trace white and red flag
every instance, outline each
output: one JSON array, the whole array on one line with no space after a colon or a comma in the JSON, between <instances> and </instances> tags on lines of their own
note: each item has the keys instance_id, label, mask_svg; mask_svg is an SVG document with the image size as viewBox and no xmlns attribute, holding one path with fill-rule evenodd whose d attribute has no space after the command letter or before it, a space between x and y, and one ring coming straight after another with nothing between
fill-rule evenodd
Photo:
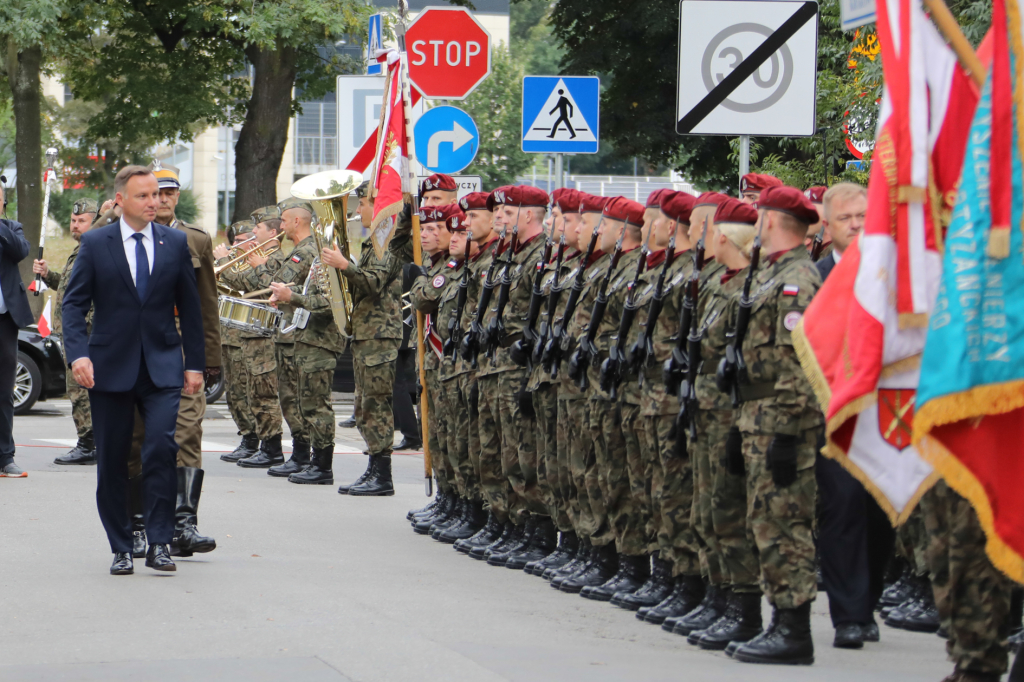
<instances>
[{"instance_id":1,"label":"white and red flag","mask_svg":"<svg viewBox=\"0 0 1024 682\"><path fill-rule=\"evenodd\" d=\"M869 182L867 215L863 235L848 249L808 309L795 336L800 359L826 413L826 455L837 460L867 487L895 524L903 521L938 475L912 445L914 409L928 319L938 291L942 266L942 245L954 203L967 135L978 98L978 90L918 3L911 0L879 0L877 25L885 82Z\"/></svg>"},{"instance_id":2,"label":"white and red flag","mask_svg":"<svg viewBox=\"0 0 1024 682\"><path fill-rule=\"evenodd\" d=\"M52 332L52 305L53 297L48 295L43 309L37 323L38 333L44 338L49 336Z\"/></svg>"},{"instance_id":3,"label":"white and red flag","mask_svg":"<svg viewBox=\"0 0 1024 682\"><path fill-rule=\"evenodd\" d=\"M378 258L383 258L394 232L398 217L404 207L406 195L410 194L409 179L409 158L406 101L404 94L404 73L400 53L396 50L389 50L379 55L378 60L386 63L387 73L377 137L377 145L370 177L370 196L374 202L370 230L371 242Z\"/></svg>"}]
</instances>

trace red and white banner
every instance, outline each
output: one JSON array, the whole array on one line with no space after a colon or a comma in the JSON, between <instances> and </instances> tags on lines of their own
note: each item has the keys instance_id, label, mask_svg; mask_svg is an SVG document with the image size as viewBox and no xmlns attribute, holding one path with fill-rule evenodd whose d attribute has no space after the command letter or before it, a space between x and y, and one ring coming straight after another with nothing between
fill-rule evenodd
<instances>
[{"instance_id":1,"label":"red and white banner","mask_svg":"<svg viewBox=\"0 0 1024 682\"><path fill-rule=\"evenodd\" d=\"M378 258L383 258L395 229L397 218L403 209L405 201L404 196L411 192L409 185L409 155L405 105L402 60L398 50L389 50L377 59L387 63L387 73L383 103L377 136L378 140L370 179L371 195L374 200L374 210L370 228L371 242Z\"/></svg>"}]
</instances>

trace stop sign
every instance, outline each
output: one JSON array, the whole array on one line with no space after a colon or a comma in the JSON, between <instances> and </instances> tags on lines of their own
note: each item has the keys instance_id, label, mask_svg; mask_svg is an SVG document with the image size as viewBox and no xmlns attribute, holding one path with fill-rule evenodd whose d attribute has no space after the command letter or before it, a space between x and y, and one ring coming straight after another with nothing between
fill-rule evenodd
<instances>
[{"instance_id":1,"label":"stop sign","mask_svg":"<svg viewBox=\"0 0 1024 682\"><path fill-rule=\"evenodd\" d=\"M409 77L426 98L459 100L464 99L489 75L491 67L490 36L467 9L459 7L428 7L423 10L407 30L405 39L408 52Z\"/></svg>"}]
</instances>

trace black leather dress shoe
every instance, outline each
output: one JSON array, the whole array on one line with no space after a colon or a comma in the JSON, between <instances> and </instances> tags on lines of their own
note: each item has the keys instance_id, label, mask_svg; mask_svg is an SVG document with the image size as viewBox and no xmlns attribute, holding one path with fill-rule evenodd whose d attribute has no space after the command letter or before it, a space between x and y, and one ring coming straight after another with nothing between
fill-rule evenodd
<instances>
[{"instance_id":1,"label":"black leather dress shoe","mask_svg":"<svg viewBox=\"0 0 1024 682\"><path fill-rule=\"evenodd\" d=\"M841 623L836 626L833 645L835 648L854 649L859 649L863 647L864 641L863 633L861 625L857 623Z\"/></svg>"},{"instance_id":2,"label":"black leather dress shoe","mask_svg":"<svg viewBox=\"0 0 1024 682\"><path fill-rule=\"evenodd\" d=\"M132 555L128 552L119 552L114 554L114 559L110 569L110 575L130 575L134 573Z\"/></svg>"},{"instance_id":3,"label":"black leather dress shoe","mask_svg":"<svg viewBox=\"0 0 1024 682\"><path fill-rule=\"evenodd\" d=\"M399 451L417 451L422 449L422 440L414 440L404 437L402 441L398 445L394 447L394 450Z\"/></svg>"},{"instance_id":4,"label":"black leather dress shoe","mask_svg":"<svg viewBox=\"0 0 1024 682\"><path fill-rule=\"evenodd\" d=\"M168 546L163 544L151 544L147 552L146 559L146 566L158 571L167 572L172 572L176 571L176 566L171 558L169 551Z\"/></svg>"},{"instance_id":5,"label":"black leather dress shoe","mask_svg":"<svg viewBox=\"0 0 1024 682\"><path fill-rule=\"evenodd\" d=\"M863 641L875 643L880 641L880 633L877 623L872 621L873 622L862 625L862 629Z\"/></svg>"}]
</instances>

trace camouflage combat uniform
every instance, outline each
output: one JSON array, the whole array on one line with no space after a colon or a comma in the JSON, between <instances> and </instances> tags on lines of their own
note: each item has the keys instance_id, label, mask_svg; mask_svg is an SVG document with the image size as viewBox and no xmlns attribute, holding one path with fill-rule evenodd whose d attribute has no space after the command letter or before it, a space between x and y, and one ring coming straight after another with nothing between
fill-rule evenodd
<instances>
[{"instance_id":1,"label":"camouflage combat uniform","mask_svg":"<svg viewBox=\"0 0 1024 682\"><path fill-rule=\"evenodd\" d=\"M72 415L79 441L93 439L91 412L88 391L77 384L71 372L69 370L66 374L66 386L67 394L72 406ZM74 263L78 255L80 246L76 245L69 257L63 269L59 274L51 269L43 279L46 286L54 290L53 309L52 333L56 335L62 335L62 301L65 290L71 276ZM87 331L91 332L92 308L86 318Z\"/></svg>"},{"instance_id":2,"label":"camouflage combat uniform","mask_svg":"<svg viewBox=\"0 0 1024 682\"><path fill-rule=\"evenodd\" d=\"M744 476L728 472L725 444L736 415L730 397L718 390L714 376L728 344L726 335L734 326L729 317L730 305L742 289L748 270L737 272L715 267L715 273L701 286L700 299L701 364L696 383L696 394L699 401L699 410L696 416L698 437L687 445L694 472L694 491L691 520L696 536L706 553L709 583L723 587L731 587L735 593L760 593L757 552L747 532L746 516L747 502Z\"/></svg>"},{"instance_id":3,"label":"camouflage combat uniform","mask_svg":"<svg viewBox=\"0 0 1024 682\"><path fill-rule=\"evenodd\" d=\"M779 609L794 609L816 598L815 548L813 541L816 488L814 469L816 446L824 420L793 348L791 334L821 283L820 277L802 244L789 251L772 254L756 276L751 293L753 308L742 350L750 381L741 385L737 425L742 435L747 495L747 525L759 552L762 588L771 603ZM796 480L784 488L776 486L766 457L774 435L796 436Z\"/></svg>"},{"instance_id":4,"label":"camouflage combat uniform","mask_svg":"<svg viewBox=\"0 0 1024 682\"><path fill-rule=\"evenodd\" d=\"M528 512L547 517L547 510L537 483L537 454L535 420L521 411L520 395L525 389L528 377L526 369L519 366L511 359L508 348L523 335L534 279L537 275L536 266L543 254L544 236L540 234L518 244L508 269L511 280L508 302L503 314L505 333L492 359L484 357L480 359L479 413L481 445L481 466L487 468L495 460L501 462L502 479L507 483L508 517L519 526ZM496 315L498 292L502 284L497 280L491 309L484 311L482 325L485 330ZM495 275L500 275L504 268L499 268Z\"/></svg>"},{"instance_id":5,"label":"camouflage combat uniform","mask_svg":"<svg viewBox=\"0 0 1024 682\"><path fill-rule=\"evenodd\" d=\"M232 418L238 429L239 435L251 435L256 433L256 424L252 412L247 403L250 379L247 371L242 347L243 341L239 330L230 328L221 324L222 359L226 390L225 391L226 399Z\"/></svg>"},{"instance_id":6,"label":"camouflage combat uniform","mask_svg":"<svg viewBox=\"0 0 1024 682\"><path fill-rule=\"evenodd\" d=\"M926 556L928 540L924 525L922 508L919 504L911 513L906 522L897 529L896 534L895 550L897 554L906 560L911 574L918 577L928 577L928 562Z\"/></svg>"},{"instance_id":7,"label":"camouflage combat uniform","mask_svg":"<svg viewBox=\"0 0 1024 682\"><path fill-rule=\"evenodd\" d=\"M1007 639L1010 627L1010 594L1014 585L1007 577L992 565L985 551L986 537L973 506L943 481L939 481L921 498L920 507L927 536L927 557L935 600L943 628L948 632L946 648L949 659L956 664L957 671L994 675L996 679L1007 670Z\"/></svg>"},{"instance_id":8,"label":"camouflage combat uniform","mask_svg":"<svg viewBox=\"0 0 1024 682\"><path fill-rule=\"evenodd\" d=\"M634 468L630 469L627 453L627 432L631 431L631 424L624 421L620 402L600 388L600 365L607 355L619 326L628 287L634 277L637 264L643 253L642 248L636 247L621 255L619 262L608 283L606 292L608 300L606 309L594 336L594 359L588 368L589 430L594 443L599 485L611 533L619 554L630 556L646 555L645 522L642 511L642 497L635 499L633 481L642 486L642 468L639 464L639 447L635 449ZM594 280L595 298L601 287L601 279ZM585 337L593 319L582 332ZM631 412L634 420L639 413L638 409ZM599 546L606 543L599 540L593 543Z\"/></svg>"},{"instance_id":9,"label":"camouflage combat uniform","mask_svg":"<svg viewBox=\"0 0 1024 682\"><path fill-rule=\"evenodd\" d=\"M441 361L439 355L443 341L436 326L438 304L451 277L451 267L447 251L430 256L430 266L426 276L416 278L410 290L410 301L416 310L426 315L424 359L424 372L426 384L423 388L427 394L428 418L428 444L435 479L441 492L447 494L456 487L456 473L448 457L447 432L451 408L443 396L440 369Z\"/></svg>"}]
</instances>

